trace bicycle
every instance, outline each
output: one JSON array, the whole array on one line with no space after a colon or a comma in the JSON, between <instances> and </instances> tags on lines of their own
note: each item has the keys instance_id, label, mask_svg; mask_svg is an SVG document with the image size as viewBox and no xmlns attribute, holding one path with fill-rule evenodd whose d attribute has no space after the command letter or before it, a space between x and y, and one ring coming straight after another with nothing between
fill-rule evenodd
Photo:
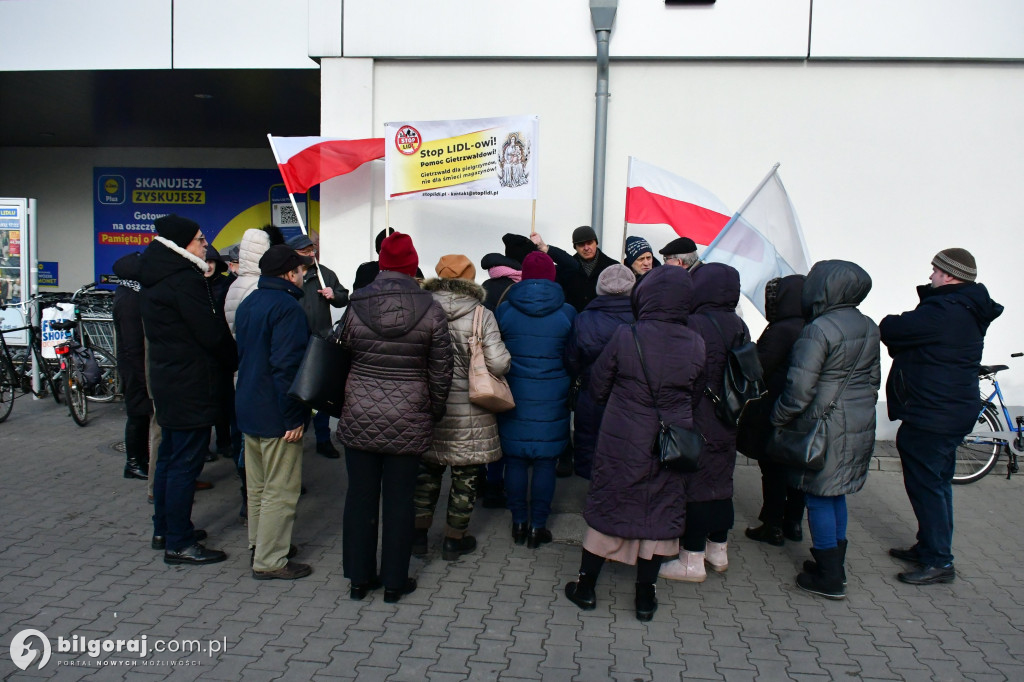
<instances>
[{"instance_id":1,"label":"bicycle","mask_svg":"<svg viewBox=\"0 0 1024 682\"><path fill-rule=\"evenodd\" d=\"M72 335L53 349L59 360L65 401L68 406L71 417L80 426L86 426L88 419L88 395L91 382L86 378L88 373L87 369L89 350L75 339L73 333L75 328L80 324L79 320L53 321L50 327L56 331L72 331ZM100 371L97 365L95 374L100 375Z\"/></svg>"},{"instance_id":2,"label":"bicycle","mask_svg":"<svg viewBox=\"0 0 1024 682\"><path fill-rule=\"evenodd\" d=\"M94 343L92 338L94 334L113 341L116 349L116 342L114 333L105 334L101 332L99 325L107 322L106 318L98 317L94 314L88 317L83 316L78 300L79 296L95 288L97 283L93 282L83 286L73 293L70 301L74 306L75 325L71 327L64 326L63 329L77 329L81 346L92 351L102 373L99 383L85 391L85 399L97 402L109 402L123 394L116 359L116 353Z\"/></svg>"},{"instance_id":3,"label":"bicycle","mask_svg":"<svg viewBox=\"0 0 1024 682\"><path fill-rule=\"evenodd\" d=\"M7 419L13 408L14 399L30 393L38 398L44 397L48 390L56 402L60 405L62 393L58 388L55 379L60 370L53 370L54 365L42 356L40 342L38 336L39 328L31 324L3 329L0 335L0 410L0 423ZM15 357L7 343L5 334L27 330L28 336L28 344L23 356L19 353L19 362L15 363ZM36 296L21 303L0 305L0 310L16 307L24 308L36 301ZM33 363L40 372L42 384L37 391L34 385L32 368Z\"/></svg>"},{"instance_id":4,"label":"bicycle","mask_svg":"<svg viewBox=\"0 0 1024 682\"><path fill-rule=\"evenodd\" d=\"M982 365L979 369L979 378L989 381L994 389L986 395L982 391L982 408L979 414L976 429L964 438L956 453L956 467L953 479L953 484L969 484L981 479L993 469L1001 452L1005 449L1007 453L1007 479L1019 471L1018 457L1024 454L1024 415L1019 415L1012 421L995 374L1010 367L1004 365ZM998 404L1005 422L1001 420L994 399L998 399ZM1013 353L1011 357L1023 357L1024 353ZM1003 430L1003 423L1007 424L1007 429Z\"/></svg>"}]
</instances>

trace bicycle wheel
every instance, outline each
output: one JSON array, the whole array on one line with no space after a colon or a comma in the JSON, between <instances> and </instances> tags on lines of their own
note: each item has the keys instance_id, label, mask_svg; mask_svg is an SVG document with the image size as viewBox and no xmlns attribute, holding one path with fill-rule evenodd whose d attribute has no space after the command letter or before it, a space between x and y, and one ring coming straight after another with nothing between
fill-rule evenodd
<instances>
[{"instance_id":1,"label":"bicycle wheel","mask_svg":"<svg viewBox=\"0 0 1024 682\"><path fill-rule=\"evenodd\" d=\"M953 484L965 484L974 482L982 478L993 468L1004 445L1002 441L986 435L986 432L997 432L1003 430L995 408L987 407L980 414L974 431L966 437L956 451L956 466L953 478Z\"/></svg>"},{"instance_id":2,"label":"bicycle wheel","mask_svg":"<svg viewBox=\"0 0 1024 682\"><path fill-rule=\"evenodd\" d=\"M102 373L100 382L87 393L86 399L97 402L109 402L122 393L120 383L120 377L117 369L117 365L108 351L98 347L92 347L93 351Z\"/></svg>"},{"instance_id":3,"label":"bicycle wheel","mask_svg":"<svg viewBox=\"0 0 1024 682\"><path fill-rule=\"evenodd\" d=\"M80 370L76 368L69 367L65 372L66 379L64 385L65 397L72 419L80 426L86 426L88 418L88 405L85 394L83 381Z\"/></svg>"},{"instance_id":4,"label":"bicycle wheel","mask_svg":"<svg viewBox=\"0 0 1024 682\"><path fill-rule=\"evenodd\" d=\"M4 421L12 411L14 398L15 388L13 381L9 374L8 369L5 364L0 364L0 422Z\"/></svg>"}]
</instances>

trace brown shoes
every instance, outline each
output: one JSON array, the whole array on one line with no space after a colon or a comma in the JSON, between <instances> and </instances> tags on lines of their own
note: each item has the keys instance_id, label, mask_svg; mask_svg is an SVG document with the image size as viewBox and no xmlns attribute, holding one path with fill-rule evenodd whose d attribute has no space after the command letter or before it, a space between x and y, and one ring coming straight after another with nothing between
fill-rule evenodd
<instances>
[{"instance_id":1,"label":"brown shoes","mask_svg":"<svg viewBox=\"0 0 1024 682\"><path fill-rule=\"evenodd\" d=\"M288 561L283 567L274 571L252 571L253 578L257 580L270 580L274 579L291 580L299 579L308 576L312 573L311 565Z\"/></svg>"}]
</instances>

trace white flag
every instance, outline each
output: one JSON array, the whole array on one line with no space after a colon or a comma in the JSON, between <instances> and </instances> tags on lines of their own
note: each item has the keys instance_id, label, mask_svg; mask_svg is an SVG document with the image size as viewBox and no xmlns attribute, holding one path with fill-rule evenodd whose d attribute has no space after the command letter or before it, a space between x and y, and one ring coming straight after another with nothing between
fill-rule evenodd
<instances>
[{"instance_id":1,"label":"white flag","mask_svg":"<svg viewBox=\"0 0 1024 682\"><path fill-rule=\"evenodd\" d=\"M701 256L702 260L727 264L737 269L740 275L742 292L764 316L765 312L764 287L772 279L793 274L806 274L809 270L809 260L799 220L778 174L776 165Z\"/></svg>"}]
</instances>

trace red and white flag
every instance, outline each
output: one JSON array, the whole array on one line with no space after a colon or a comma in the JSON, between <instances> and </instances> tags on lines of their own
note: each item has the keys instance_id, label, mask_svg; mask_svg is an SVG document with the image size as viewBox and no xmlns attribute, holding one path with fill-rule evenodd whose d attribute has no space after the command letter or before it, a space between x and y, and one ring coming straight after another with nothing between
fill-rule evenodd
<instances>
[{"instance_id":1,"label":"red and white flag","mask_svg":"<svg viewBox=\"0 0 1024 682\"><path fill-rule=\"evenodd\" d=\"M698 244L709 245L730 220L731 213L721 200L709 191L690 181L630 156L627 188L625 217L626 223L641 224L667 224L679 235L688 237Z\"/></svg>"},{"instance_id":2,"label":"red and white flag","mask_svg":"<svg viewBox=\"0 0 1024 682\"><path fill-rule=\"evenodd\" d=\"M268 135L269 140L287 189L288 193L303 193L312 186L334 177L351 172L366 162L385 157L384 138L346 140L318 137L275 137Z\"/></svg>"}]
</instances>

